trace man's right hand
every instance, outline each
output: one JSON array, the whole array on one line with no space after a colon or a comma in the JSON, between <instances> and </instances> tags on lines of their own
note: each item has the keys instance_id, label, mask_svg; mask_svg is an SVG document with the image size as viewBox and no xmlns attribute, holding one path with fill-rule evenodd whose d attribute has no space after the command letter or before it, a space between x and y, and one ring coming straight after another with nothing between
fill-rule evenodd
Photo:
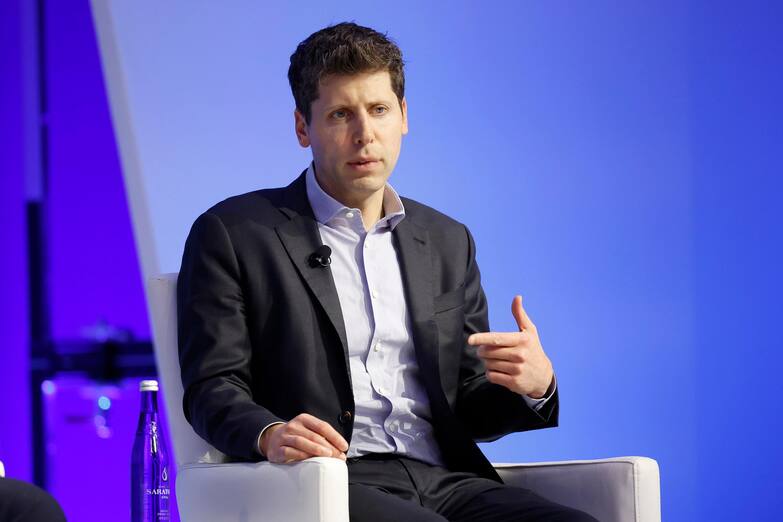
<instances>
[{"instance_id":1,"label":"man's right hand","mask_svg":"<svg viewBox=\"0 0 783 522\"><path fill-rule=\"evenodd\" d=\"M263 434L260 441L260 452L272 463L286 463L303 460L312 457L330 457L339 458L345 461L349 443L328 423L306 413L302 413L286 423L270 426Z\"/></svg>"}]
</instances>

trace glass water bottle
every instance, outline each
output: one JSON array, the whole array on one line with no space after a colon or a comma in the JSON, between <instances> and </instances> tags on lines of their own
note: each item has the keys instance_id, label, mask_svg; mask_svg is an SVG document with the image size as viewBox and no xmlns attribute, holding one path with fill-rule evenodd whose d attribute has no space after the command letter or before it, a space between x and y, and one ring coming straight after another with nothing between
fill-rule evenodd
<instances>
[{"instance_id":1,"label":"glass water bottle","mask_svg":"<svg viewBox=\"0 0 783 522\"><path fill-rule=\"evenodd\" d=\"M169 503L170 499L169 472L169 465L163 437L158 421L157 395L159 382L152 380L145 380L140 383L141 407L136 434L132 450L131 467L131 522L157 522L170 521Z\"/></svg>"}]
</instances>

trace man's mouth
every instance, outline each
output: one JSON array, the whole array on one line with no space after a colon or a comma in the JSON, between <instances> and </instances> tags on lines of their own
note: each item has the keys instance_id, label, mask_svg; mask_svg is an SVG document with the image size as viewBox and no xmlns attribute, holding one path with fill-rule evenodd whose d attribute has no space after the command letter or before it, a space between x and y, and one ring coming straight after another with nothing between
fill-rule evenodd
<instances>
[{"instance_id":1,"label":"man's mouth","mask_svg":"<svg viewBox=\"0 0 783 522\"><path fill-rule=\"evenodd\" d=\"M369 158L363 159L347 162L349 166L360 169L367 169L374 168L381 162L377 159L373 158Z\"/></svg>"},{"instance_id":2,"label":"man's mouth","mask_svg":"<svg viewBox=\"0 0 783 522\"><path fill-rule=\"evenodd\" d=\"M363 158L365 159L360 159L348 162L350 163L348 164L356 165L360 165L379 162L376 158Z\"/></svg>"}]
</instances>

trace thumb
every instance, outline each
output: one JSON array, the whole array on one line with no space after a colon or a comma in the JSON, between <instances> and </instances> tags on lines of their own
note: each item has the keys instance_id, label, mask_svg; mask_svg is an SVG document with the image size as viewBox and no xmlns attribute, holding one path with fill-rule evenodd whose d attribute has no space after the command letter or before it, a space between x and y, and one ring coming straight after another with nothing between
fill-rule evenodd
<instances>
[{"instance_id":1,"label":"thumb","mask_svg":"<svg viewBox=\"0 0 783 522\"><path fill-rule=\"evenodd\" d=\"M522 296L518 295L513 298L511 310L514 317L520 330L520 331L533 328L533 324L532 322L526 313L522 305Z\"/></svg>"}]
</instances>

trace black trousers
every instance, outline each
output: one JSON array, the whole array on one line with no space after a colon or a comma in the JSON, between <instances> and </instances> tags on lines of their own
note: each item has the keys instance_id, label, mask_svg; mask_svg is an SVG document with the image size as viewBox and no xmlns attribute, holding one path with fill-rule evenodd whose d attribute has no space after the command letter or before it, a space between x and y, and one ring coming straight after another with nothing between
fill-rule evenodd
<instances>
[{"instance_id":1,"label":"black trousers","mask_svg":"<svg viewBox=\"0 0 783 522\"><path fill-rule=\"evenodd\" d=\"M526 489L506 485L468 473L454 472L416 460L389 454L385 455L378 454L348 459L349 485L349 509L351 522L597 522L595 518L583 512L554 503Z\"/></svg>"},{"instance_id":2,"label":"black trousers","mask_svg":"<svg viewBox=\"0 0 783 522\"><path fill-rule=\"evenodd\" d=\"M65 517L61 509L53 497L40 488L28 483L7 478L0 478L0 522L65 522Z\"/></svg>"}]
</instances>

